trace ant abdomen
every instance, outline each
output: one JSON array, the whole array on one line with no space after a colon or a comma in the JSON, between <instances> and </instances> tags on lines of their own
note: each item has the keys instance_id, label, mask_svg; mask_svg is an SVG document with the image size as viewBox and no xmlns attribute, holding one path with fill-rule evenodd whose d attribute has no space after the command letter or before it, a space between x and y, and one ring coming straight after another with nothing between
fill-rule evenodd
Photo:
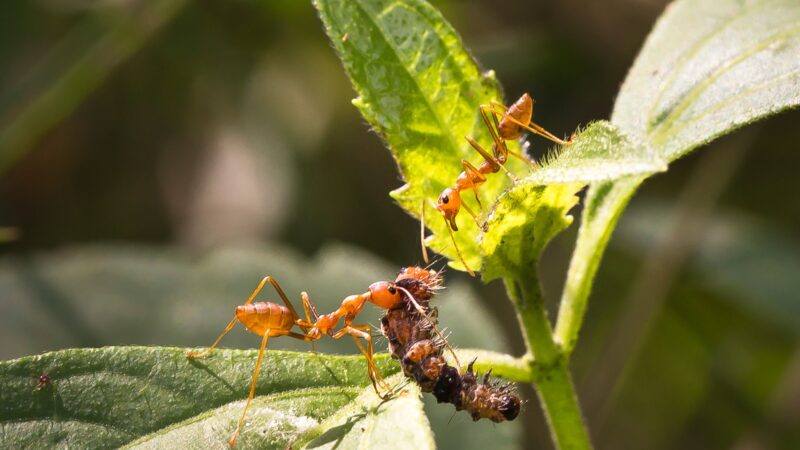
<instances>
[{"instance_id":1,"label":"ant abdomen","mask_svg":"<svg viewBox=\"0 0 800 450\"><path fill-rule=\"evenodd\" d=\"M245 305L240 305L235 308L235 314L237 319L250 331L258 335L262 335L269 330L287 329L292 327L296 318L287 307L273 303L265 302L255 302Z\"/></svg>"},{"instance_id":2,"label":"ant abdomen","mask_svg":"<svg viewBox=\"0 0 800 450\"><path fill-rule=\"evenodd\" d=\"M500 120L498 128L498 133L503 140L512 140L520 138L525 131L520 123L526 125L530 123L533 115L533 101L531 97L528 93L524 93L516 102L509 107L504 116Z\"/></svg>"}]
</instances>

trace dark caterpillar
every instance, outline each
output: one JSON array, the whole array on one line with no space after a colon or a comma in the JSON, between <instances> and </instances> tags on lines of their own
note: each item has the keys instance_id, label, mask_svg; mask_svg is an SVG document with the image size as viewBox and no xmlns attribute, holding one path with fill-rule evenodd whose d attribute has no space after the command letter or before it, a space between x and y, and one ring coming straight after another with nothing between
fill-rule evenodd
<instances>
[{"instance_id":1,"label":"dark caterpillar","mask_svg":"<svg viewBox=\"0 0 800 450\"><path fill-rule=\"evenodd\" d=\"M452 403L457 410L467 410L475 421L485 417L496 422L515 419L522 403L511 385L506 383L492 383L489 379L491 370L485 374L482 383L473 371L474 359L462 375L458 369L447 364L442 352L447 343L437 336L433 328L437 322L438 310L429 306L429 301L442 284L440 273L418 267L409 267L402 269L395 282L397 286L411 294L427 316L427 320L408 300L400 307L388 310L381 321L381 330L389 342L389 350L394 358L400 360L404 374L417 382L423 392L433 393L439 403Z\"/></svg>"}]
</instances>

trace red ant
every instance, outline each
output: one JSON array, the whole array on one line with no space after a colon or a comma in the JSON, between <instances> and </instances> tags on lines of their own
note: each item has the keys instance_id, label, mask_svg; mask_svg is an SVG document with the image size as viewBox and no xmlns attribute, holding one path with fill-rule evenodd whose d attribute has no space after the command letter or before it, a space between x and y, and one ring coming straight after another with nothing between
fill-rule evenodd
<instances>
[{"instance_id":1,"label":"red ant","mask_svg":"<svg viewBox=\"0 0 800 450\"><path fill-rule=\"evenodd\" d=\"M478 106L482 119L493 139L491 154L469 135L464 138L485 160L477 168L465 159L461 161L464 170L458 176L454 185L445 189L438 198L436 208L442 215L446 223L456 252L464 267L471 276L476 275L466 263L457 245L453 232L458 230L455 220L462 206L473 218L480 228L483 228L477 216L461 199L461 191L472 189L479 207L481 206L477 188L487 180L486 176L502 169L515 182L516 178L506 169L505 164L509 154L536 168L536 163L507 148L505 141L520 138L526 130L550 140L559 145L567 145L573 142L573 136L567 141L558 138L531 121L533 114L533 101L529 94L525 93L510 108L496 101ZM424 203L421 217L423 241L423 259L427 262L427 251L424 244Z\"/></svg>"},{"instance_id":2,"label":"red ant","mask_svg":"<svg viewBox=\"0 0 800 450\"><path fill-rule=\"evenodd\" d=\"M247 409L254 396L256 384L267 343L269 337L286 336L312 343L326 334L334 339L339 339L346 335L350 335L366 359L368 370L368 376L377 394L384 400L390 398L380 393L378 386L388 390L374 361L374 353L370 325L352 325L352 323L368 301L383 309L392 309L404 304L403 293L420 312L422 308L416 302L408 289L400 285L410 278L416 278L424 282L435 277L439 274L416 267L417 271L403 271L396 282L381 281L371 284L367 292L346 297L334 312L319 316L305 291L300 294L306 320L302 320L278 283L270 275L263 279L244 304L235 308L235 316L210 348L202 352L189 351L186 356L191 359L205 357L213 351L225 335L233 328L237 321L242 323L248 330L263 337L255 367L250 391L241 417L228 445L233 447L244 424ZM253 302L267 282L271 284L282 300L285 306L269 302ZM337 331L333 330L343 318L344 323L342 328ZM291 331L296 325L303 333ZM364 339L367 343L366 349L358 339ZM309 312L315 316L312 322Z\"/></svg>"}]
</instances>

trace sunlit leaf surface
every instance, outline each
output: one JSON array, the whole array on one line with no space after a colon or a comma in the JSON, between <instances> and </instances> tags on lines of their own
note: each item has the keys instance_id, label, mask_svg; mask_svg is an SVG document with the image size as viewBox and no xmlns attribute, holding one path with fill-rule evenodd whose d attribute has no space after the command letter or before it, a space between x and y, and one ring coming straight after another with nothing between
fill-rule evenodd
<instances>
[{"instance_id":1,"label":"sunlit leaf surface","mask_svg":"<svg viewBox=\"0 0 800 450\"><path fill-rule=\"evenodd\" d=\"M460 38L439 12L424 1L367 0L316 0L316 5L328 33L359 96L354 102L367 120L384 139L396 157L406 185L391 194L410 213L419 217L423 204L426 209L426 223L436 236L429 242L431 247L453 259L456 255L447 232L446 224L432 206L443 189L452 184L462 169L461 158L477 163L480 157L463 138L468 133L489 148L491 140L478 114L478 105L503 97L492 73L482 74L462 45ZM458 244L469 265L479 267L481 262L477 241L480 230L464 212L459 217ZM490 204L510 181L500 174L491 178L480 191L484 204ZM513 162L511 170L522 170L522 163ZM470 198L472 208L478 208Z\"/></svg>"},{"instance_id":2,"label":"sunlit leaf surface","mask_svg":"<svg viewBox=\"0 0 800 450\"><path fill-rule=\"evenodd\" d=\"M488 230L482 239L482 247L487 256L483 271L483 280L488 281L505 276L512 276L518 279L530 278L536 269L536 264L546 244L557 234L571 224L573 218L567 214L578 199L575 194L582 184L535 185L529 182L513 187L501 197L488 223Z\"/></svg>"},{"instance_id":3,"label":"sunlit leaf surface","mask_svg":"<svg viewBox=\"0 0 800 450\"><path fill-rule=\"evenodd\" d=\"M2 424L0 443L3 447L72 446L110 448L133 442L146 447L182 446L220 447L226 445L240 415L248 391L257 350L221 350L204 359L191 361L186 358L184 349L144 347L107 347L100 349L65 350L0 363L0 420ZM240 440L242 448L286 448L299 433L315 426L355 398L367 382L365 364L362 357L271 351L266 356L257 390L257 399ZM399 371L398 365L383 355L377 358L380 369L386 375ZM50 376L50 384L38 387L37 378L41 373Z\"/></svg>"},{"instance_id":4,"label":"sunlit leaf surface","mask_svg":"<svg viewBox=\"0 0 800 450\"><path fill-rule=\"evenodd\" d=\"M332 449L343 448L376 449L397 449L420 450L436 448L428 420L422 408L421 393L416 383L400 384L396 397L387 402L380 400L370 388L366 388L360 395L318 426L307 431L297 442L309 449ZM403 375L399 374L387 381L396 386L404 380Z\"/></svg>"},{"instance_id":5,"label":"sunlit leaf surface","mask_svg":"<svg viewBox=\"0 0 800 450\"><path fill-rule=\"evenodd\" d=\"M680 0L670 5L653 30L623 85L615 105L612 121L633 139L651 147L666 159L671 161L725 133L751 122L800 104L800 3L794 0L757 0L744 2L736 0ZM581 322L572 320L576 308L582 310L603 251L619 216L644 177L633 177L614 182L601 183L591 187L586 198L586 209L564 292L562 311L567 312L559 320L557 330L558 338L572 348Z\"/></svg>"},{"instance_id":6,"label":"sunlit leaf surface","mask_svg":"<svg viewBox=\"0 0 800 450\"><path fill-rule=\"evenodd\" d=\"M444 222L433 206L443 189L454 184L463 167L460 160L465 159L478 166L482 157L464 141L464 135L472 135L487 149L491 148L491 139L479 115L478 105L504 99L492 73L481 74L454 30L435 9L422 0L347 1L341 0L318 0L316 4L327 31L359 95L354 102L368 121L385 140L396 158L406 184L391 194L408 212L419 217L422 207L426 209L426 224L435 234L427 241L431 247L453 259L457 256ZM591 181L663 170L663 163L645 147L632 144L609 123L593 123L571 151L565 151L563 161L554 153L547 168L531 173L530 167L514 158L509 158L506 167L519 178L532 177L527 181L537 183ZM459 232L455 233L457 243L468 266L474 269L481 268L483 261L478 242L481 229L463 210L458 219ZM505 173L491 174L478 191L484 208L489 208L512 180ZM471 193L464 193L461 198L473 211L482 211ZM536 220L537 214L533 210L525 220ZM517 142L510 142L511 149L518 150ZM464 268L458 261L453 261L455 267ZM545 104L537 110L547 110Z\"/></svg>"}]
</instances>

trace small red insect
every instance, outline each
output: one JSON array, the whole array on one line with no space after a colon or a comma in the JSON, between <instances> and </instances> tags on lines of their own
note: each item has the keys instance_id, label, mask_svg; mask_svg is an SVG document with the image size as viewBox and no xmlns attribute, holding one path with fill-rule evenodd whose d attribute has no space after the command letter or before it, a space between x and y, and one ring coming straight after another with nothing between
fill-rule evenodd
<instances>
[{"instance_id":1,"label":"small red insect","mask_svg":"<svg viewBox=\"0 0 800 450\"><path fill-rule=\"evenodd\" d=\"M35 377L37 384L35 390L40 390L47 389L52 387L52 381L50 375L43 373Z\"/></svg>"},{"instance_id":2,"label":"small red insect","mask_svg":"<svg viewBox=\"0 0 800 450\"><path fill-rule=\"evenodd\" d=\"M285 336L313 343L324 335L337 339L350 335L366 359L368 376L376 393L383 399L389 399L388 395L381 394L379 387L385 390L389 389L374 362L374 351L370 326L352 324L368 302L386 310L407 305L410 300L422 312L422 307L413 300L414 293L424 285L426 289L436 289L441 282L438 272L417 267L403 269L394 282L382 281L371 284L366 292L346 297L337 309L329 314L319 315L305 291L300 294L306 320L301 318L276 280L271 275L264 278L245 303L235 308L235 316L210 348L201 352L189 351L186 356L191 359L205 357L215 349L225 335L240 321L251 332L263 337L254 370L250 391L241 417L228 445L233 447L244 424L247 410L254 396L256 384L269 337ZM265 302L253 302L267 282L272 285L284 304ZM292 331L296 326L302 333ZM342 321L341 328L336 329ZM365 347L361 341L367 342Z\"/></svg>"},{"instance_id":3,"label":"small red insect","mask_svg":"<svg viewBox=\"0 0 800 450\"><path fill-rule=\"evenodd\" d=\"M468 143L485 159L477 168L467 160L460 161L464 169L457 178L455 184L445 189L438 198L436 207L446 222L456 252L469 275L475 276L474 272L466 263L457 245L453 232L458 230L456 218L462 207L470 214L479 228L483 228L479 216L461 201L461 191L473 190L478 207L481 207L478 191L479 186L485 183L489 174L498 173L501 169L513 180L517 179L504 167L509 155L516 157L532 167L537 167L536 163L507 147L506 141L520 138L526 130L546 138L559 145L567 145L572 143L573 137L566 141L558 138L539 125L532 122L533 112L533 100L526 92L510 108L496 101L478 106L481 117L493 140L491 154L469 135L464 136ZM421 215L422 252L424 261L428 262L427 253L424 243L424 203Z\"/></svg>"}]
</instances>

